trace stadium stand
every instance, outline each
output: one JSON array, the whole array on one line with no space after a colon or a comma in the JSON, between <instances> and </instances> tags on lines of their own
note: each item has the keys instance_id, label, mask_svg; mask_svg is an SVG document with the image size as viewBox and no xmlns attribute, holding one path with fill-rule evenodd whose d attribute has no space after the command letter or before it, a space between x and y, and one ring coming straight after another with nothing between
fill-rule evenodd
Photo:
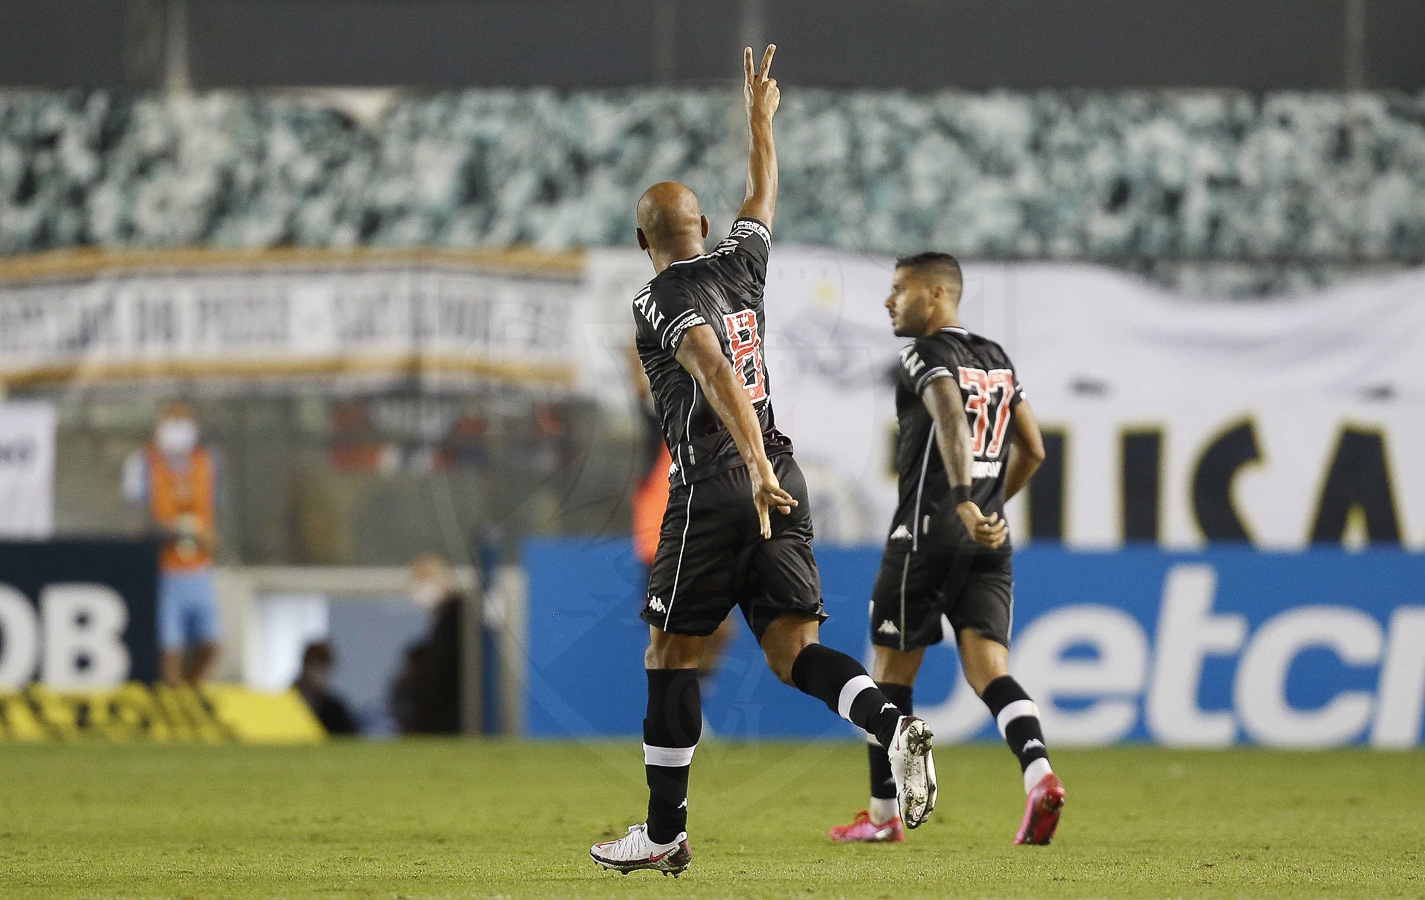
<instances>
[{"instance_id":1,"label":"stadium stand","mask_svg":"<svg viewBox=\"0 0 1425 900\"><path fill-rule=\"evenodd\" d=\"M1121 263L1184 290L1257 295L1324 283L1346 274L1425 258L1425 96L1381 93L937 93L798 91L779 117L785 201L778 222L781 240L878 254L921 245L955 245L966 258L1081 259ZM733 205L724 173L735 167L743 136L722 92L692 90L559 92L485 89L406 97L369 130L338 110L291 97L218 92L172 101L151 94L23 92L0 96L0 254L78 246L491 246L529 244L548 249L627 243L630 199L649 176L675 171L704 189L710 212Z\"/></svg>"}]
</instances>

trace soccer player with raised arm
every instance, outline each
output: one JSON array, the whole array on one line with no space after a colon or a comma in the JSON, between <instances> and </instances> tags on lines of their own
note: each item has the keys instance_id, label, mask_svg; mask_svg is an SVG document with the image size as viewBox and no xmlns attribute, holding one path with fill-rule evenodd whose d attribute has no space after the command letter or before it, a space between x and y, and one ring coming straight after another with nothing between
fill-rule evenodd
<instances>
[{"instance_id":1,"label":"soccer player with raised arm","mask_svg":"<svg viewBox=\"0 0 1425 900\"><path fill-rule=\"evenodd\" d=\"M898 503L873 590L870 621L876 683L906 713L912 709L912 688L926 647L942 640L942 616L950 621L966 680L987 706L1020 765L1028 801L1015 844L1047 844L1053 837L1066 794L1051 768L1035 703L1008 672L1008 651L1012 618L1011 551L1003 504L1025 486L1045 455L1041 435L1012 363L998 343L963 329L958 314L963 282L959 262L947 253L924 253L897 260L890 296L885 301L896 335L914 340L901 350L896 376ZM832 840L851 842L902 841L904 836L884 745L870 745L871 801L852 823L830 829Z\"/></svg>"},{"instance_id":2,"label":"soccer player with raised arm","mask_svg":"<svg viewBox=\"0 0 1425 900\"><path fill-rule=\"evenodd\" d=\"M820 700L886 746L899 817L912 829L922 823L934 807L935 788L930 733L921 720L900 713L855 659L817 642L824 615L805 482L792 455L791 441L776 429L764 353L764 291L778 181L771 123L781 95L768 73L776 46L769 46L757 70L749 47L744 53L745 95L750 141L746 198L728 238L707 254L703 242L710 228L691 190L670 181L649 187L637 205L638 245L649 253L656 275L633 301L637 347L672 459L671 488L641 617L650 627L645 661L648 693L644 732L644 762L649 795L647 818L619 839L593 845L589 853L598 864L618 872L651 869L677 875L691 862L686 829L689 770L702 728L698 667L703 642L735 607L742 612L777 679Z\"/></svg>"}]
</instances>

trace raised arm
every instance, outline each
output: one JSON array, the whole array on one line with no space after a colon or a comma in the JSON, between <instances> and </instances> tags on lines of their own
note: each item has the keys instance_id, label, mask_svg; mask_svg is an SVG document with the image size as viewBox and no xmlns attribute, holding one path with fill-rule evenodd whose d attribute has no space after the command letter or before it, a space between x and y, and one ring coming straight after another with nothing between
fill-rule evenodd
<instances>
[{"instance_id":1,"label":"raised arm","mask_svg":"<svg viewBox=\"0 0 1425 900\"><path fill-rule=\"evenodd\" d=\"M935 424L936 441L943 460L958 514L971 537L978 544L993 549L1002 545L1008 536L1007 524L995 513L987 517L969 497L973 463L972 439L959 388L952 378L942 377L929 381L921 397Z\"/></svg>"},{"instance_id":2,"label":"raised arm","mask_svg":"<svg viewBox=\"0 0 1425 900\"><path fill-rule=\"evenodd\" d=\"M1012 425L1013 429L1006 473L1005 500L1011 499L1025 486L1045 458L1045 451L1041 431L1027 400L1021 400L1013 410Z\"/></svg>"},{"instance_id":3,"label":"raised arm","mask_svg":"<svg viewBox=\"0 0 1425 900\"><path fill-rule=\"evenodd\" d=\"M771 535L769 509L776 506L785 515L798 502L781 487L765 452L759 420L744 386L740 383L722 350L716 334L710 325L702 324L691 327L682 339L675 356L679 364L692 375L712 407L732 437L747 467L751 481L753 497L759 517L763 537L768 539Z\"/></svg>"},{"instance_id":4,"label":"raised arm","mask_svg":"<svg viewBox=\"0 0 1425 900\"><path fill-rule=\"evenodd\" d=\"M739 217L752 217L771 229L778 190L777 159L772 130L772 120L779 104L780 94L776 81L767 75L777 46L773 44L767 47L759 70L754 71L752 47L744 48L745 85L744 90L750 135L746 198L739 212Z\"/></svg>"}]
</instances>

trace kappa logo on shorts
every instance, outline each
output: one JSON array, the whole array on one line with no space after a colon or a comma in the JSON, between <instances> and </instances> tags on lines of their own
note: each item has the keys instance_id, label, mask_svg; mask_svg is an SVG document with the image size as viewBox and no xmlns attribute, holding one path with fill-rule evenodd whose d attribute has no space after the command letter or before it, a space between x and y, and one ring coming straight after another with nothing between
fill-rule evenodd
<instances>
[{"instance_id":1,"label":"kappa logo on shorts","mask_svg":"<svg viewBox=\"0 0 1425 900\"><path fill-rule=\"evenodd\" d=\"M890 540L912 540L912 535L906 526L902 524L895 529L890 536Z\"/></svg>"},{"instance_id":2,"label":"kappa logo on shorts","mask_svg":"<svg viewBox=\"0 0 1425 900\"><path fill-rule=\"evenodd\" d=\"M664 613L667 611L664 602L658 596L651 596L648 600L647 604L649 609L655 612Z\"/></svg>"},{"instance_id":3,"label":"kappa logo on shorts","mask_svg":"<svg viewBox=\"0 0 1425 900\"><path fill-rule=\"evenodd\" d=\"M896 625L891 620L885 620L877 629L878 633L894 636L901 634Z\"/></svg>"}]
</instances>

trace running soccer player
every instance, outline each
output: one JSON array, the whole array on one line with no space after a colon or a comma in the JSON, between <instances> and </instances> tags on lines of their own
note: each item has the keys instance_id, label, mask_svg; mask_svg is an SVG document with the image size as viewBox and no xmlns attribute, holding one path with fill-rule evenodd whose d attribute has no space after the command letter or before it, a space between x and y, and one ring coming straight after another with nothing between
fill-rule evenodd
<instances>
[{"instance_id":1,"label":"running soccer player","mask_svg":"<svg viewBox=\"0 0 1425 900\"><path fill-rule=\"evenodd\" d=\"M934 807L935 785L930 732L921 720L900 713L855 659L818 643L819 623L825 620L804 479L793 458L791 442L776 429L763 353L764 289L778 179L771 123L781 95L768 73L776 46L769 46L757 71L750 47L744 53L745 95L750 141L746 198L728 238L707 254L703 243L710 227L690 189L668 181L649 187L637 205L639 246L648 252L657 275L634 299L637 345L673 463L670 492L641 617L650 627L645 661L648 689L643 748L649 797L647 818L619 839L592 845L589 853L599 865L622 873L647 868L677 875L691 860L686 830L688 777L702 722L697 668L703 643L735 606L740 609L777 679L816 698L885 745L899 813L907 828L921 825Z\"/></svg>"},{"instance_id":2,"label":"running soccer player","mask_svg":"<svg viewBox=\"0 0 1425 900\"><path fill-rule=\"evenodd\" d=\"M963 277L958 261L947 253L924 253L899 259L886 303L896 335L915 339L901 351L896 376L898 503L873 590L871 616L875 680L885 695L907 714L912 708L912 688L926 647L942 641L942 615L950 620L966 680L987 706L1020 765L1028 801L1015 844L1047 844L1053 837L1065 797L1063 785L1051 769L1035 703L1007 671L1012 614L1011 548L1003 511L1005 501L1021 491L1045 456L1040 431L1008 357L998 343L965 330L958 319ZM886 750L870 744L871 801L852 823L830 829L832 840L847 842L904 841L903 821L897 812Z\"/></svg>"}]
</instances>

